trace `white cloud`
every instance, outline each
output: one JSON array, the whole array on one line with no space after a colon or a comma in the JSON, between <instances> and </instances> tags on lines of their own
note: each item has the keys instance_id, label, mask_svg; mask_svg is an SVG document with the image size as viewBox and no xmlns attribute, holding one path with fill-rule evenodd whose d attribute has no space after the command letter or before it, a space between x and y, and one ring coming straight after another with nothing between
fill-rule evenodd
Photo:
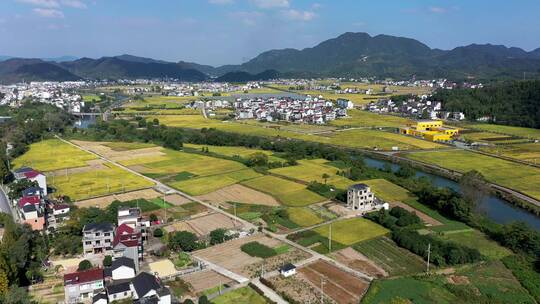
<instances>
[{"instance_id":1,"label":"white cloud","mask_svg":"<svg viewBox=\"0 0 540 304\"><path fill-rule=\"evenodd\" d=\"M260 19L265 15L260 12L254 11L240 11L238 12L234 12L230 14L231 17L240 21L244 24L248 26L255 26L259 20Z\"/></svg>"},{"instance_id":2,"label":"white cloud","mask_svg":"<svg viewBox=\"0 0 540 304\"><path fill-rule=\"evenodd\" d=\"M304 21L310 21L316 17L317 16L314 12L310 11L300 11L293 9L288 9L290 10L283 11L283 15L287 18L291 20Z\"/></svg>"},{"instance_id":3,"label":"white cloud","mask_svg":"<svg viewBox=\"0 0 540 304\"><path fill-rule=\"evenodd\" d=\"M55 0L17 0L17 2L28 4L35 6L41 7L54 8L59 7L59 3Z\"/></svg>"},{"instance_id":4,"label":"white cloud","mask_svg":"<svg viewBox=\"0 0 540 304\"><path fill-rule=\"evenodd\" d=\"M233 4L234 2L234 0L209 0L209 3L212 4L224 5Z\"/></svg>"},{"instance_id":5,"label":"white cloud","mask_svg":"<svg viewBox=\"0 0 540 304\"><path fill-rule=\"evenodd\" d=\"M429 10L430 12L435 13L446 13L447 11L447 9L442 7L430 7Z\"/></svg>"},{"instance_id":6,"label":"white cloud","mask_svg":"<svg viewBox=\"0 0 540 304\"><path fill-rule=\"evenodd\" d=\"M36 8L32 11L36 14L42 17L49 18L64 18L64 16L63 12L55 9Z\"/></svg>"},{"instance_id":7,"label":"white cloud","mask_svg":"<svg viewBox=\"0 0 540 304\"><path fill-rule=\"evenodd\" d=\"M313 3L315 4L311 4L313 5L311 6L313 10L316 10L321 8L322 6L322 4L318 3Z\"/></svg>"},{"instance_id":8,"label":"white cloud","mask_svg":"<svg viewBox=\"0 0 540 304\"><path fill-rule=\"evenodd\" d=\"M61 3L62 5L74 8L85 9L87 8L87 5L83 2L79 0L61 0Z\"/></svg>"},{"instance_id":9,"label":"white cloud","mask_svg":"<svg viewBox=\"0 0 540 304\"><path fill-rule=\"evenodd\" d=\"M287 8L291 5L290 4L288 0L252 0L253 3L258 7L263 9L280 8Z\"/></svg>"}]
</instances>

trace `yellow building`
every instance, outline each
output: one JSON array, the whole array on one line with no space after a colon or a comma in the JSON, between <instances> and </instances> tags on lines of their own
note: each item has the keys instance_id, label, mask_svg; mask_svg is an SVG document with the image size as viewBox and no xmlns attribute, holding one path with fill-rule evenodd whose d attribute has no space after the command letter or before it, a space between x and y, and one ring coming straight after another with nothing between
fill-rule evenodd
<instances>
[{"instance_id":1,"label":"yellow building","mask_svg":"<svg viewBox=\"0 0 540 304\"><path fill-rule=\"evenodd\" d=\"M458 135L458 129L443 126L443 122L439 120L421 120L413 124L408 124L407 127L403 127L399 129L401 134L410 135L423 138L424 139L432 141L448 141L452 140L453 136Z\"/></svg>"}]
</instances>

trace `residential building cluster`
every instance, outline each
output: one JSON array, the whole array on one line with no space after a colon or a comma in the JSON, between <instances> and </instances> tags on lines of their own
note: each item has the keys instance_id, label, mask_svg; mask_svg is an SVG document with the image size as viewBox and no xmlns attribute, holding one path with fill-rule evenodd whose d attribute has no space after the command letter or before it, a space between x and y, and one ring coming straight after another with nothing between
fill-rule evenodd
<instances>
[{"instance_id":1,"label":"residential building cluster","mask_svg":"<svg viewBox=\"0 0 540 304\"><path fill-rule=\"evenodd\" d=\"M18 107L24 102L29 100L42 103L50 104L74 113L84 112L89 105L83 101L81 95L77 93L77 90L88 85L88 83L81 81L75 81L73 82L32 82L28 84L23 83L10 85L0 86L0 93L4 96L0 101L0 105L7 105L13 107Z\"/></svg>"},{"instance_id":2,"label":"residential building cluster","mask_svg":"<svg viewBox=\"0 0 540 304\"><path fill-rule=\"evenodd\" d=\"M269 121L284 121L317 124L322 124L347 115L347 107L336 107L331 101L327 101L320 97L313 98L309 96L304 100L287 97L253 98L245 99L237 99L234 104L237 119L255 119Z\"/></svg>"},{"instance_id":3,"label":"residential building cluster","mask_svg":"<svg viewBox=\"0 0 540 304\"><path fill-rule=\"evenodd\" d=\"M430 101L428 94L416 97L412 97L406 100L401 100L382 98L377 101L371 102L365 106L365 109L371 112L378 113L393 113L416 119L420 118L423 119L434 119L465 120L465 115L461 112L451 112L442 110L442 103L438 101Z\"/></svg>"},{"instance_id":4,"label":"residential building cluster","mask_svg":"<svg viewBox=\"0 0 540 304\"><path fill-rule=\"evenodd\" d=\"M47 181L45 175L38 171L28 167L23 167L13 172L15 179L19 181L23 180L27 180L31 182L35 182L38 186L32 186L23 190L20 196L14 199L13 204L21 223L29 224L33 230L40 231L50 231L50 228L57 229L64 221L69 219L69 215L70 209L69 205L53 200L47 199Z\"/></svg>"},{"instance_id":5,"label":"residential building cluster","mask_svg":"<svg viewBox=\"0 0 540 304\"><path fill-rule=\"evenodd\" d=\"M170 290L166 288L158 277L148 273L140 271L140 264L143 260L143 251L147 236L147 229L151 226L148 218L142 215L140 208L132 207L119 208L117 215L117 226L111 223L91 223L84 226L82 242L84 256L90 260L112 256L112 265L108 267L100 267L89 270L64 274L65 303L74 303L89 302L102 304L123 300L131 300L135 303L147 303L168 304L172 302Z\"/></svg>"}]
</instances>

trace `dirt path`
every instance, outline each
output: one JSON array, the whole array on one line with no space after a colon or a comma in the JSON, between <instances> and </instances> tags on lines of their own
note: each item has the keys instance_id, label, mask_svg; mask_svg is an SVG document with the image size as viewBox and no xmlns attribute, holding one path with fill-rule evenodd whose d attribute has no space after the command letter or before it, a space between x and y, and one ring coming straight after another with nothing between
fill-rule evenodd
<instances>
[{"instance_id":1,"label":"dirt path","mask_svg":"<svg viewBox=\"0 0 540 304\"><path fill-rule=\"evenodd\" d=\"M423 221L427 224L431 226L439 226L444 224L426 214L404 203L400 202L393 202L389 204L393 207L397 206L402 208L408 211L416 213L417 216Z\"/></svg>"}]
</instances>

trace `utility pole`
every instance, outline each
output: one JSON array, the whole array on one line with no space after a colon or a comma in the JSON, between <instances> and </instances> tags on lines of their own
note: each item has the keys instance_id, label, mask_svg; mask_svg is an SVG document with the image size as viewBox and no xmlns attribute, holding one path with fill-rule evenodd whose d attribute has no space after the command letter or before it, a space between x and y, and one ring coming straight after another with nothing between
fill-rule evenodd
<instances>
[{"instance_id":1,"label":"utility pole","mask_svg":"<svg viewBox=\"0 0 540 304\"><path fill-rule=\"evenodd\" d=\"M332 242L331 244L332 240L332 223L330 223L329 226L329 254L332 250Z\"/></svg>"},{"instance_id":2,"label":"utility pole","mask_svg":"<svg viewBox=\"0 0 540 304\"><path fill-rule=\"evenodd\" d=\"M427 264L427 272L429 275L429 269L430 257L431 243L428 244L428 249Z\"/></svg>"},{"instance_id":3,"label":"utility pole","mask_svg":"<svg viewBox=\"0 0 540 304\"><path fill-rule=\"evenodd\" d=\"M326 283L325 281L325 277L321 277L321 304L324 304L324 284Z\"/></svg>"},{"instance_id":4,"label":"utility pole","mask_svg":"<svg viewBox=\"0 0 540 304\"><path fill-rule=\"evenodd\" d=\"M234 211L234 215L235 219L234 218L235 224L234 226L236 227L237 223L237 213L236 206L236 202L234 202L233 207Z\"/></svg>"}]
</instances>

